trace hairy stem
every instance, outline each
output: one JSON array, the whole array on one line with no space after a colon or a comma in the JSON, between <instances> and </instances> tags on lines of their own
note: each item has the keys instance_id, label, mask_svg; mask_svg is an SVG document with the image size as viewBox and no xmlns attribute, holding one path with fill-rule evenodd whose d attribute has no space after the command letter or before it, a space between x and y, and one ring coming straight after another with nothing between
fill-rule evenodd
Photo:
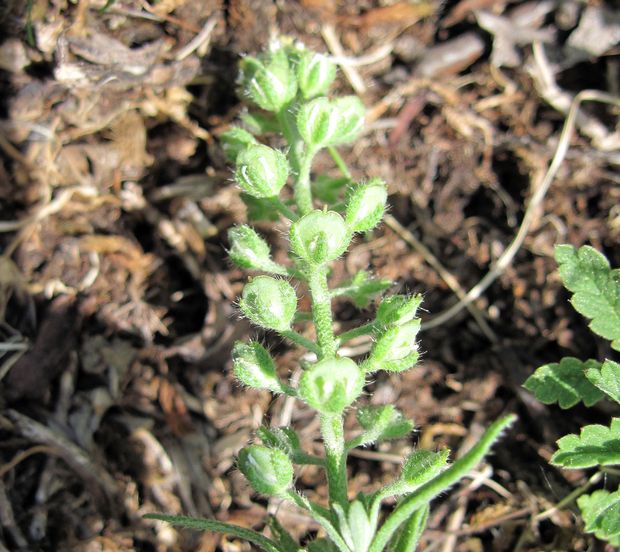
<instances>
[{"instance_id":1,"label":"hairy stem","mask_svg":"<svg viewBox=\"0 0 620 552\"><path fill-rule=\"evenodd\" d=\"M376 321L373 321L347 331L337 336L337 341L339 345L343 344L357 337L373 333L379 326Z\"/></svg>"},{"instance_id":2,"label":"hairy stem","mask_svg":"<svg viewBox=\"0 0 620 552\"><path fill-rule=\"evenodd\" d=\"M292 221L298 220L299 216L283 202L277 197L271 198L271 202L275 209L279 211L283 216Z\"/></svg>"},{"instance_id":3,"label":"hairy stem","mask_svg":"<svg viewBox=\"0 0 620 552\"><path fill-rule=\"evenodd\" d=\"M329 152L336 165L340 171L345 177L350 179L352 176L345 162L337 150L334 146L329 146L328 149Z\"/></svg>"},{"instance_id":4,"label":"hairy stem","mask_svg":"<svg viewBox=\"0 0 620 552\"><path fill-rule=\"evenodd\" d=\"M315 149L305 146L302 151L298 150L299 154L299 165L296 179L294 185L294 196L299 212L302 216L312 211L313 207L310 177L310 173L313 159L316 153Z\"/></svg>"},{"instance_id":5,"label":"hairy stem","mask_svg":"<svg viewBox=\"0 0 620 552\"><path fill-rule=\"evenodd\" d=\"M326 457L325 462L330 501L332 503L339 503L345 510L348 503L347 487L348 488L346 468L346 464L347 456L344 444L344 434L343 419L342 415L321 415L321 432L323 437Z\"/></svg>"},{"instance_id":6,"label":"hairy stem","mask_svg":"<svg viewBox=\"0 0 620 552\"><path fill-rule=\"evenodd\" d=\"M337 349L337 343L334 334L332 324L333 324L331 302L331 296L327 282L327 266L310 267L308 275L308 282L312 299L312 312L318 344L320 350L319 359L334 357Z\"/></svg>"},{"instance_id":7,"label":"hairy stem","mask_svg":"<svg viewBox=\"0 0 620 552\"><path fill-rule=\"evenodd\" d=\"M400 526L407 521L415 511L428 504L438 495L456 483L480 462L503 431L509 427L517 417L513 415L508 415L493 423L483 435L478 443L467 453L459 459L448 469L421 487L406 499L392 512L376 535L370 547L368 552L382 552Z\"/></svg>"},{"instance_id":8,"label":"hairy stem","mask_svg":"<svg viewBox=\"0 0 620 552\"><path fill-rule=\"evenodd\" d=\"M282 336L285 337L294 343L303 347L315 353L315 354L320 355L321 350L314 342L293 330L290 330L282 332Z\"/></svg>"}]
</instances>

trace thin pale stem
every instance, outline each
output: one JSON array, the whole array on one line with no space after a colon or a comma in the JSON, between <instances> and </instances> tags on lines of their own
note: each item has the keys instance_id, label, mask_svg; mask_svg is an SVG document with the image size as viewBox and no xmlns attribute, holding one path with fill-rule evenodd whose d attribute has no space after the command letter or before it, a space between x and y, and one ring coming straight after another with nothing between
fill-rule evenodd
<instances>
[{"instance_id":1,"label":"thin pale stem","mask_svg":"<svg viewBox=\"0 0 620 552\"><path fill-rule=\"evenodd\" d=\"M329 152L336 165L340 171L345 177L350 179L352 176L345 162L337 150L334 146L329 146L328 149Z\"/></svg>"},{"instance_id":2,"label":"thin pale stem","mask_svg":"<svg viewBox=\"0 0 620 552\"><path fill-rule=\"evenodd\" d=\"M308 282L312 299L312 312L319 349L320 349L319 358L331 358L335 356L337 348L337 342L334 335L331 302L331 296L327 282L327 267L323 266L315 266L310 268L308 275Z\"/></svg>"},{"instance_id":3,"label":"thin pale stem","mask_svg":"<svg viewBox=\"0 0 620 552\"><path fill-rule=\"evenodd\" d=\"M325 464L328 483L330 502L340 504L345 510L348 503L347 487L348 487L347 479L346 464L347 456L344 444L344 434L343 419L342 415L321 415L321 432L323 437L326 455Z\"/></svg>"},{"instance_id":4,"label":"thin pale stem","mask_svg":"<svg viewBox=\"0 0 620 552\"><path fill-rule=\"evenodd\" d=\"M277 197L272 197L271 200L272 205L285 217L291 221L295 221L299 219L299 216L282 201Z\"/></svg>"},{"instance_id":5,"label":"thin pale stem","mask_svg":"<svg viewBox=\"0 0 620 552\"><path fill-rule=\"evenodd\" d=\"M298 173L294 185L294 196L299 211L302 216L312 211L313 207L310 177L312 162L316 153L315 149L311 148L306 145L303 150L299 154L299 164Z\"/></svg>"}]
</instances>

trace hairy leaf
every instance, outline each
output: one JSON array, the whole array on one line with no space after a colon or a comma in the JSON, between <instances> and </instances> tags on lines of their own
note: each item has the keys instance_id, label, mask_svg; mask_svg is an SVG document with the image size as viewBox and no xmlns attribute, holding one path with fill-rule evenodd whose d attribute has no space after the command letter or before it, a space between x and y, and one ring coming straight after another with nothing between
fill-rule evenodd
<instances>
[{"instance_id":1,"label":"hairy leaf","mask_svg":"<svg viewBox=\"0 0 620 552\"><path fill-rule=\"evenodd\" d=\"M570 434L558 440L559 450L552 456L551 463L568 468L582 468L600 465L620 464L620 418L613 418L610 427L597 424L585 426L581 430L580 435Z\"/></svg>"},{"instance_id":2,"label":"hairy leaf","mask_svg":"<svg viewBox=\"0 0 620 552\"><path fill-rule=\"evenodd\" d=\"M583 362L573 357L565 357L558 363L553 363L541 366L526 380L524 387L533 392L538 400L545 404L553 404L557 402L561 408L566 409L571 407L581 401L587 406L591 406L597 402L603 397L603 393L586 377L586 371L590 369L596 369L600 367L600 363L594 360Z\"/></svg>"},{"instance_id":3,"label":"hairy leaf","mask_svg":"<svg viewBox=\"0 0 620 552\"><path fill-rule=\"evenodd\" d=\"M590 368L586 370L586 376L590 382L616 402L620 404L620 364L610 360L605 360L602 366Z\"/></svg>"},{"instance_id":4,"label":"hairy leaf","mask_svg":"<svg viewBox=\"0 0 620 552\"><path fill-rule=\"evenodd\" d=\"M611 268L605 256L591 247L583 246L577 250L572 245L558 245L555 250L556 259L559 265L560 276L566 288L573 293L571 302L578 312L591 320L590 327L593 332L611 341L613 349L620 350L620 270Z\"/></svg>"},{"instance_id":5,"label":"hairy leaf","mask_svg":"<svg viewBox=\"0 0 620 552\"><path fill-rule=\"evenodd\" d=\"M605 490L598 490L590 495L583 495L577 501L585 522L585 527L586 531L595 533L598 538L604 539L617 538L620 534L620 489L612 493Z\"/></svg>"}]
</instances>

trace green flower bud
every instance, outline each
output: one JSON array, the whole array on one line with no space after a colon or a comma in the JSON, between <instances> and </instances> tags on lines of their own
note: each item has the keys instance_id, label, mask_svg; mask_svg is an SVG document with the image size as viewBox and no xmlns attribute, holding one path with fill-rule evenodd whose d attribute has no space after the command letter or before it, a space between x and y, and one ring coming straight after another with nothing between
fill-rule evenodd
<instances>
[{"instance_id":1,"label":"green flower bud","mask_svg":"<svg viewBox=\"0 0 620 552\"><path fill-rule=\"evenodd\" d=\"M365 381L364 374L360 368L352 359L342 357L323 360L318 362L305 371L301 378L299 386L299 395L306 403L319 412L325 414L339 414L356 400L362 392Z\"/></svg>"},{"instance_id":2,"label":"green flower bud","mask_svg":"<svg viewBox=\"0 0 620 552\"><path fill-rule=\"evenodd\" d=\"M268 352L263 346L256 342L245 343L241 342L236 342L232 351L233 367L234 373L236 377L240 382L249 387L257 389L267 389L275 393L283 393L282 384L277 376L276 367L272 358Z\"/></svg>"},{"instance_id":3,"label":"green flower bud","mask_svg":"<svg viewBox=\"0 0 620 552\"><path fill-rule=\"evenodd\" d=\"M379 179L372 179L369 182L357 185L353 188L348 200L345 219L350 228L354 232L365 232L370 230L379 224L384 214L387 198L387 188L384 182Z\"/></svg>"},{"instance_id":4,"label":"green flower bud","mask_svg":"<svg viewBox=\"0 0 620 552\"><path fill-rule=\"evenodd\" d=\"M338 213L331 211L326 212L318 210L314 210L301 218L292 225L290 231L291 250L303 260L315 264L321 264L335 259L345 252L349 244L351 236L343 218Z\"/></svg>"},{"instance_id":5,"label":"green flower bud","mask_svg":"<svg viewBox=\"0 0 620 552\"><path fill-rule=\"evenodd\" d=\"M340 120L332 102L326 98L322 97L303 104L297 116L297 128L304 141L311 146L319 147L323 147L331 144L339 134L339 128Z\"/></svg>"},{"instance_id":6,"label":"green flower bud","mask_svg":"<svg viewBox=\"0 0 620 552\"><path fill-rule=\"evenodd\" d=\"M256 198L267 198L277 196L285 184L289 173L289 167L286 157L282 152L261 144L257 144L248 146L239 153L236 159L235 179L244 192Z\"/></svg>"},{"instance_id":7,"label":"green flower bud","mask_svg":"<svg viewBox=\"0 0 620 552\"><path fill-rule=\"evenodd\" d=\"M219 140L227 159L231 162L235 162L239 153L251 144L256 144L257 142L253 135L247 131L239 127L231 127L231 128L219 135Z\"/></svg>"},{"instance_id":8,"label":"green flower bud","mask_svg":"<svg viewBox=\"0 0 620 552\"><path fill-rule=\"evenodd\" d=\"M417 344L415 340L420 327L420 319L415 319L398 326L392 327L382 334L377 340L367 360L365 361L364 366L367 371L374 371L381 369L388 371L402 371L407 369L417 362L418 357L417 348Z\"/></svg>"},{"instance_id":9,"label":"green flower bud","mask_svg":"<svg viewBox=\"0 0 620 552\"><path fill-rule=\"evenodd\" d=\"M297 68L298 85L304 99L308 100L318 96L325 95L335 78L336 74L336 66L324 55L307 51L301 52Z\"/></svg>"},{"instance_id":10,"label":"green flower bud","mask_svg":"<svg viewBox=\"0 0 620 552\"><path fill-rule=\"evenodd\" d=\"M365 108L360 99L356 96L346 96L333 100L334 108L338 114L339 120L339 133L335 141L331 145L335 145L349 143L356 140L363 128L365 121Z\"/></svg>"},{"instance_id":11,"label":"green flower bud","mask_svg":"<svg viewBox=\"0 0 620 552\"><path fill-rule=\"evenodd\" d=\"M382 439L395 439L403 437L410 433L413 429L414 425L412 421L407 419L392 405L382 405L378 406L371 406L359 408L356 413L358 422L364 430L371 431L376 436L375 440Z\"/></svg>"},{"instance_id":12,"label":"green flower bud","mask_svg":"<svg viewBox=\"0 0 620 552\"><path fill-rule=\"evenodd\" d=\"M257 58L249 56L243 59L240 65L241 71L241 80L243 92L256 104L263 109L273 112L278 112L283 108L295 97L297 89L297 80L284 50L278 50Z\"/></svg>"},{"instance_id":13,"label":"green flower bud","mask_svg":"<svg viewBox=\"0 0 620 552\"><path fill-rule=\"evenodd\" d=\"M265 445L282 450L288 455L291 456L301 451L301 444L298 435L289 427L282 427L270 428L262 427L258 429L257 433Z\"/></svg>"},{"instance_id":14,"label":"green flower bud","mask_svg":"<svg viewBox=\"0 0 620 552\"><path fill-rule=\"evenodd\" d=\"M376 318L377 322L385 326L398 326L406 323L416 318L417 310L422 301L422 296L418 294L413 296L397 295L386 297L382 300L378 308Z\"/></svg>"},{"instance_id":15,"label":"green flower bud","mask_svg":"<svg viewBox=\"0 0 620 552\"><path fill-rule=\"evenodd\" d=\"M260 270L277 273L281 273L285 270L281 266L271 260L269 245L255 230L246 225L241 225L228 230L228 236L231 246L228 253L232 261L241 268L252 270Z\"/></svg>"},{"instance_id":16,"label":"green flower bud","mask_svg":"<svg viewBox=\"0 0 620 552\"><path fill-rule=\"evenodd\" d=\"M258 326L282 332L289 330L297 307L297 299L294 289L287 281L266 276L257 276L244 287L240 303L240 307L245 316Z\"/></svg>"},{"instance_id":17,"label":"green flower bud","mask_svg":"<svg viewBox=\"0 0 620 552\"><path fill-rule=\"evenodd\" d=\"M299 133L307 144L315 148L337 145L353 141L358 135L364 125L365 108L359 99L353 95L333 100L325 98L317 98L302 106L297 116L297 125Z\"/></svg>"},{"instance_id":18,"label":"green flower bud","mask_svg":"<svg viewBox=\"0 0 620 552\"><path fill-rule=\"evenodd\" d=\"M240 451L238 459L238 467L256 492L270 496L283 496L292 485L294 473L292 462L285 453L277 449L272 449L259 445L249 445Z\"/></svg>"}]
</instances>

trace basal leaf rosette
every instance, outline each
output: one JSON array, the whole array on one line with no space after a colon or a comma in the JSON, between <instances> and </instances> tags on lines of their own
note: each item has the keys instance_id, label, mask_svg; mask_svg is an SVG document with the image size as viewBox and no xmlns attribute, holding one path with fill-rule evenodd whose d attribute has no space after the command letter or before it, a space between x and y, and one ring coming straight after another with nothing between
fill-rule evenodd
<instances>
[{"instance_id":1,"label":"basal leaf rosette","mask_svg":"<svg viewBox=\"0 0 620 552\"><path fill-rule=\"evenodd\" d=\"M266 389L276 393L281 393L284 391L283 386L278 377L275 364L269 352L260 344L256 342L245 343L243 342L236 342L232 350L233 370L236 377L241 383L255 389Z\"/></svg>"},{"instance_id":2,"label":"basal leaf rosette","mask_svg":"<svg viewBox=\"0 0 620 552\"><path fill-rule=\"evenodd\" d=\"M236 156L235 180L244 192L256 198L269 198L277 196L286 183L289 173L289 166L285 155L280 151L261 144L250 144Z\"/></svg>"},{"instance_id":3,"label":"basal leaf rosette","mask_svg":"<svg viewBox=\"0 0 620 552\"><path fill-rule=\"evenodd\" d=\"M398 326L392 327L385 331L377 340L374 345L368 358L363 365L367 372L371 372L382 369L383 370L397 372L404 371L412 366L417 362L418 356L416 338L420 328L420 319L415 319Z\"/></svg>"},{"instance_id":4,"label":"basal leaf rosette","mask_svg":"<svg viewBox=\"0 0 620 552\"><path fill-rule=\"evenodd\" d=\"M299 386L299 396L310 406L322 414L340 414L358 398L362 392L365 381L364 373L354 361L348 358L332 358L318 362L305 371L301 378Z\"/></svg>"},{"instance_id":5,"label":"basal leaf rosette","mask_svg":"<svg viewBox=\"0 0 620 552\"><path fill-rule=\"evenodd\" d=\"M302 217L291 226L290 233L291 250L303 260L312 264L322 264L336 259L345 252L350 242L351 236L348 228L342 216L335 212L315 210Z\"/></svg>"},{"instance_id":6,"label":"basal leaf rosette","mask_svg":"<svg viewBox=\"0 0 620 552\"><path fill-rule=\"evenodd\" d=\"M366 232L376 227L380 222L384 215L387 199L387 188L385 183L379 179L373 179L368 182L355 185L350 192L346 209L345 219L352 232Z\"/></svg>"},{"instance_id":7,"label":"basal leaf rosette","mask_svg":"<svg viewBox=\"0 0 620 552\"><path fill-rule=\"evenodd\" d=\"M283 496L292 485L294 473L293 465L287 454L280 450L266 447L261 445L249 445L240 451L238 459L238 467L256 492L269 496Z\"/></svg>"},{"instance_id":8,"label":"basal leaf rosette","mask_svg":"<svg viewBox=\"0 0 620 552\"><path fill-rule=\"evenodd\" d=\"M284 48L255 57L247 56L240 63L241 74L240 79L243 93L249 97L253 103L268 111L277 112L281 110L295 97L297 90L297 81L295 73L291 66Z\"/></svg>"},{"instance_id":9,"label":"basal leaf rosette","mask_svg":"<svg viewBox=\"0 0 620 552\"><path fill-rule=\"evenodd\" d=\"M244 287L239 305L245 316L258 326L282 332L289 330L295 314L297 305L297 299L294 289L287 281L267 276L257 276Z\"/></svg>"}]
</instances>

